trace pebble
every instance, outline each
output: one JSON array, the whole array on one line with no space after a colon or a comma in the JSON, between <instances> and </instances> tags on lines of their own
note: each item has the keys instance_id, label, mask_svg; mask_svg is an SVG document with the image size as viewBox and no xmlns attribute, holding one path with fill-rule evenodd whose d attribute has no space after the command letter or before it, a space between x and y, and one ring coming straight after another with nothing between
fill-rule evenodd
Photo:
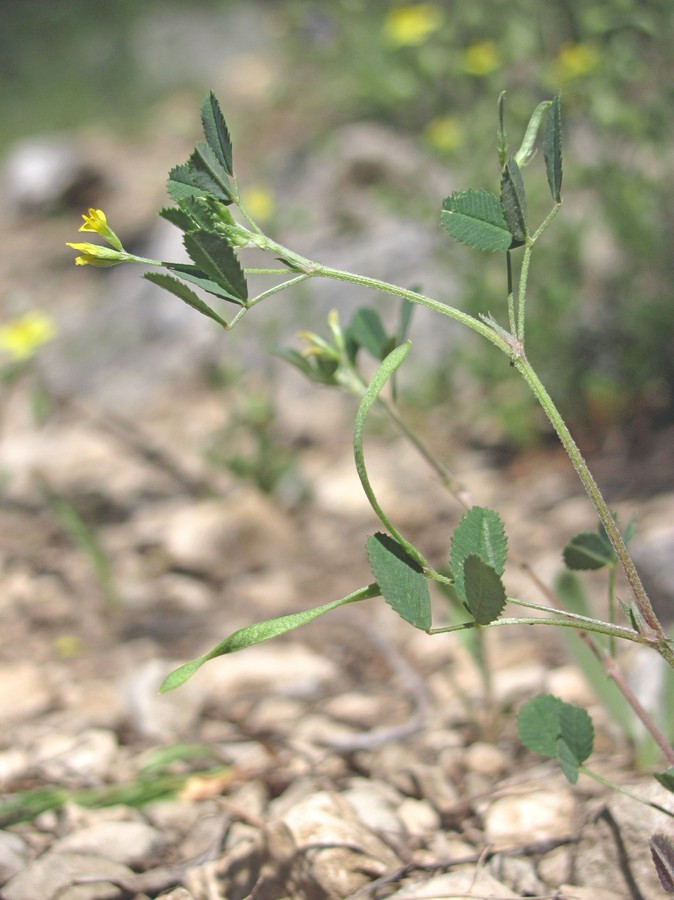
<instances>
[{"instance_id":1,"label":"pebble","mask_svg":"<svg viewBox=\"0 0 674 900\"><path fill-rule=\"evenodd\" d=\"M0 707L0 727L6 726L11 722L37 716L44 712L50 705L52 698L50 687L45 674L38 666L30 662L20 662L9 665L0 665L0 696L2 700Z\"/></svg>"},{"instance_id":2,"label":"pebble","mask_svg":"<svg viewBox=\"0 0 674 900\"><path fill-rule=\"evenodd\" d=\"M22 838L18 835L4 830L0 830L0 885L24 869L28 859L28 847Z\"/></svg>"},{"instance_id":3,"label":"pebble","mask_svg":"<svg viewBox=\"0 0 674 900\"><path fill-rule=\"evenodd\" d=\"M484 869L471 867L436 876L425 880L421 880L390 895L388 900L436 900L440 898L494 898L494 900L508 900L522 896L515 893Z\"/></svg>"},{"instance_id":4,"label":"pebble","mask_svg":"<svg viewBox=\"0 0 674 900\"><path fill-rule=\"evenodd\" d=\"M156 829L145 823L136 821L101 822L80 830L76 830L55 842L52 847L52 852L75 853L85 855L96 855L132 866L156 855L164 848L165 840Z\"/></svg>"},{"instance_id":5,"label":"pebble","mask_svg":"<svg viewBox=\"0 0 674 900\"><path fill-rule=\"evenodd\" d=\"M60 853L50 852L31 863L21 872L14 876L3 888L3 900L79 900L114 900L122 897L122 891L112 882L122 880L134 874L128 866L100 856L77 853Z\"/></svg>"},{"instance_id":6,"label":"pebble","mask_svg":"<svg viewBox=\"0 0 674 900\"><path fill-rule=\"evenodd\" d=\"M575 803L573 795L567 791L550 789L532 791L499 798L488 809L485 816L485 833L489 842L497 849L504 849L528 843L532 840L541 841L565 837L574 832L574 817Z\"/></svg>"}]
</instances>

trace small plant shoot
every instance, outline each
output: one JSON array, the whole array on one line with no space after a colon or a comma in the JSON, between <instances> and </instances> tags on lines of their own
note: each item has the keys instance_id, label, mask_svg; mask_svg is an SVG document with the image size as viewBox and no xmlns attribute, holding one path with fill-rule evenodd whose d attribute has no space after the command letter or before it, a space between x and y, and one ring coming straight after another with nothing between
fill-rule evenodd
<instances>
[{"instance_id":1,"label":"small plant shoot","mask_svg":"<svg viewBox=\"0 0 674 900\"><path fill-rule=\"evenodd\" d=\"M175 669L164 681L162 692L179 688L207 662L291 631L342 606L379 597L408 624L441 640L451 639L451 631L472 635L478 643L494 628L547 626L574 633L584 646L585 662L578 662L592 679L612 688L597 693L609 707L619 695L621 720L639 722L656 748L661 771L655 777L665 791L674 792L674 750L664 728L639 704L622 673L618 651L622 641L643 645L674 669L674 649L641 581L627 546L635 528L632 521L622 533L560 412L527 357L527 289L532 257L562 206L562 117L560 96L542 100L534 109L516 154L508 150L505 93L498 98L496 169L484 184L457 190L439 202L439 223L446 236L473 250L490 254L488 265L503 266L503 306L473 316L423 292L362 274L337 269L298 254L265 233L243 204L235 171L229 130L215 95L211 91L200 110L205 140L197 143L188 160L170 170L167 189L173 205L159 212L181 232L189 263L145 259L127 252L100 210L90 210L80 230L95 232L105 242L72 244L78 265L110 266L133 261L152 269L144 277L229 332L261 301L315 279L328 279L395 298L399 325L392 328L366 303L343 329L337 309L328 315L328 336L301 331L304 349L277 348L274 352L313 382L349 393L354 398L353 456L355 472L382 530L363 538L373 581L338 599L323 596L313 608L298 597L298 611L247 626L225 637L209 651ZM545 602L509 594L506 568L508 541L499 513L468 502L442 463L407 422L398 404L399 380L410 352L411 311L418 305L435 312L439 329L446 320L456 321L491 344L496 364L516 370L546 414L599 519L598 531L584 531L570 538L562 553L568 576L557 594L543 591ZM385 510L374 489L366 463L366 426L372 415L383 416L408 440L461 507L445 537L446 559L433 560L404 533L393 510ZM522 705L516 727L524 747L556 761L569 781L575 784L582 773L608 784L586 766L594 745L594 727L586 710L545 694ZM580 572L605 570L609 586L608 615L598 616L580 588ZM651 843L652 856L664 889L674 891L674 850L668 837L656 833ZM525 184L532 178L548 184L552 204L540 222L530 213ZM462 621L434 624L434 596L455 597ZM249 248L269 254L269 269L249 268L246 256ZM265 289L251 297L248 274L267 277ZM615 579L619 569L626 580L625 596L616 596ZM519 259L519 280L512 278L514 258ZM666 808L644 800L667 816Z\"/></svg>"}]
</instances>

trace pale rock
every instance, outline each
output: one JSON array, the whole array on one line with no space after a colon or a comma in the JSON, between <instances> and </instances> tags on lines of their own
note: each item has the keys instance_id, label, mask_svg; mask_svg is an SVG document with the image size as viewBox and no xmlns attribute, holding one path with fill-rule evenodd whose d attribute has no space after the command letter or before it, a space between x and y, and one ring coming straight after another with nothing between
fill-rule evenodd
<instances>
[{"instance_id":1,"label":"pale rock","mask_svg":"<svg viewBox=\"0 0 674 900\"><path fill-rule=\"evenodd\" d=\"M24 773L29 766L30 762L28 754L25 750L17 748L10 748L0 753L0 788Z\"/></svg>"},{"instance_id":2,"label":"pale rock","mask_svg":"<svg viewBox=\"0 0 674 900\"><path fill-rule=\"evenodd\" d=\"M507 760L502 750L494 745L482 741L478 741L468 746L465 752L465 765L474 773L488 777L494 778L503 772L507 766Z\"/></svg>"},{"instance_id":3,"label":"pale rock","mask_svg":"<svg viewBox=\"0 0 674 900\"><path fill-rule=\"evenodd\" d=\"M580 886L569 883L563 883L558 888L558 895L565 900L618 900L629 895L623 893L617 894L615 889L599 889L594 887Z\"/></svg>"},{"instance_id":4,"label":"pale rock","mask_svg":"<svg viewBox=\"0 0 674 900\"><path fill-rule=\"evenodd\" d=\"M3 884L15 875L22 871L26 866L29 854L28 847L22 838L17 834L4 830L0 830L0 884Z\"/></svg>"},{"instance_id":5,"label":"pale rock","mask_svg":"<svg viewBox=\"0 0 674 900\"><path fill-rule=\"evenodd\" d=\"M569 881L573 868L573 860L571 850L569 846L561 846L552 850L544 855L538 864L538 871L541 878L549 885L553 887L558 887L562 884Z\"/></svg>"},{"instance_id":6,"label":"pale rock","mask_svg":"<svg viewBox=\"0 0 674 900\"><path fill-rule=\"evenodd\" d=\"M133 876L132 870L124 864L98 856L75 853L49 853L30 863L22 872L14 876L3 888L3 900L70 900L114 900L122 897L122 891L113 883Z\"/></svg>"},{"instance_id":7,"label":"pale rock","mask_svg":"<svg viewBox=\"0 0 674 900\"><path fill-rule=\"evenodd\" d=\"M518 895L528 897L544 895L546 891L545 885L538 876L533 861L528 858L497 854L489 861L488 868L492 875L512 889L518 892Z\"/></svg>"},{"instance_id":8,"label":"pale rock","mask_svg":"<svg viewBox=\"0 0 674 900\"><path fill-rule=\"evenodd\" d=\"M534 790L528 792L499 798L488 809L485 816L485 831L488 841L494 844L496 849L505 849L536 841L542 841L565 837L573 833L575 802L572 794L565 790Z\"/></svg>"},{"instance_id":9,"label":"pale rock","mask_svg":"<svg viewBox=\"0 0 674 900\"><path fill-rule=\"evenodd\" d=\"M386 843L382 841L357 817L349 803L339 796L329 792L322 791L313 795L290 809L281 821L291 836L295 849L295 861L303 860L311 847L323 848L312 851L309 883L324 891L326 897L342 898L364 886L374 877L382 876L390 867L399 865L400 861ZM301 872L297 872L297 877L301 878Z\"/></svg>"},{"instance_id":10,"label":"pale rock","mask_svg":"<svg viewBox=\"0 0 674 900\"><path fill-rule=\"evenodd\" d=\"M339 674L335 663L298 642L278 642L269 644L250 647L240 652L209 663L200 670L196 679L205 697L211 702L226 704L229 698L245 691L265 691L292 697L312 697L325 685L336 682Z\"/></svg>"},{"instance_id":11,"label":"pale rock","mask_svg":"<svg viewBox=\"0 0 674 900\"><path fill-rule=\"evenodd\" d=\"M545 691L559 697L565 702L575 704L585 708L596 703L596 697L590 685L588 680L576 666L568 665L553 669L548 674L546 680Z\"/></svg>"},{"instance_id":12,"label":"pale rock","mask_svg":"<svg viewBox=\"0 0 674 900\"><path fill-rule=\"evenodd\" d=\"M350 781L348 788L341 792L340 796L348 801L353 808L361 822L374 832L387 837L400 836L404 835L404 826L396 810L401 800L400 795L388 785L368 779L360 778L355 778Z\"/></svg>"},{"instance_id":13,"label":"pale rock","mask_svg":"<svg viewBox=\"0 0 674 900\"><path fill-rule=\"evenodd\" d=\"M122 682L121 693L134 728L141 736L161 740L170 740L192 731L200 715L203 703L203 692L192 679L177 690L159 695L159 689L164 679L177 664L160 659L152 659L138 665Z\"/></svg>"},{"instance_id":14,"label":"pale rock","mask_svg":"<svg viewBox=\"0 0 674 900\"><path fill-rule=\"evenodd\" d=\"M33 755L33 761L43 776L55 783L76 776L82 777L86 780L105 780L115 759L118 749L117 738L113 732L105 729L89 729L75 735L57 734L46 735L36 744Z\"/></svg>"},{"instance_id":15,"label":"pale rock","mask_svg":"<svg viewBox=\"0 0 674 900\"><path fill-rule=\"evenodd\" d=\"M382 698L374 694L368 694L361 692L355 691L344 693L328 699L321 707L323 712L336 719L364 729L370 729L380 721L382 708Z\"/></svg>"},{"instance_id":16,"label":"pale rock","mask_svg":"<svg viewBox=\"0 0 674 900\"><path fill-rule=\"evenodd\" d=\"M52 693L45 674L36 664L29 662L17 662L17 663L0 665L0 696L3 700L0 704L0 726L6 726L11 722L25 719L39 715L48 708L52 700Z\"/></svg>"},{"instance_id":17,"label":"pale rock","mask_svg":"<svg viewBox=\"0 0 674 900\"><path fill-rule=\"evenodd\" d=\"M415 786L422 799L426 799L440 815L449 814L455 809L459 800L459 796L455 786L445 776L440 767L424 763L417 762L410 767L409 773Z\"/></svg>"},{"instance_id":18,"label":"pale rock","mask_svg":"<svg viewBox=\"0 0 674 900\"><path fill-rule=\"evenodd\" d=\"M389 896L389 900L438 900L438 898L475 898L481 900L508 900L522 896L512 891L483 868L474 867L458 870L431 878L411 885Z\"/></svg>"},{"instance_id":19,"label":"pale rock","mask_svg":"<svg viewBox=\"0 0 674 900\"><path fill-rule=\"evenodd\" d=\"M498 676L494 678L494 694L499 703L506 706L541 692L544 688L547 673L546 668L542 663L533 661L503 669L498 668Z\"/></svg>"},{"instance_id":20,"label":"pale rock","mask_svg":"<svg viewBox=\"0 0 674 900\"><path fill-rule=\"evenodd\" d=\"M161 834L154 828L142 822L122 821L118 822L102 822L74 832L55 842L52 847L52 852L94 855L132 866L152 857L162 850L165 842Z\"/></svg>"},{"instance_id":21,"label":"pale rock","mask_svg":"<svg viewBox=\"0 0 674 900\"><path fill-rule=\"evenodd\" d=\"M427 800L419 800L406 796L397 807L397 814L409 835L424 837L437 831L441 826L441 820L437 812Z\"/></svg>"},{"instance_id":22,"label":"pale rock","mask_svg":"<svg viewBox=\"0 0 674 900\"><path fill-rule=\"evenodd\" d=\"M662 889L652 862L648 841L655 831L666 829L669 821L662 813L625 795L616 793L609 798L605 811L596 816L583 830L580 841L574 849L575 856L574 879L586 886L607 891L620 890L626 897L631 895L631 879L637 884L644 897L660 897ZM674 813L674 796L653 780L636 785L624 785L627 789L646 800L657 803ZM625 858L629 869L629 879L625 874Z\"/></svg>"}]
</instances>

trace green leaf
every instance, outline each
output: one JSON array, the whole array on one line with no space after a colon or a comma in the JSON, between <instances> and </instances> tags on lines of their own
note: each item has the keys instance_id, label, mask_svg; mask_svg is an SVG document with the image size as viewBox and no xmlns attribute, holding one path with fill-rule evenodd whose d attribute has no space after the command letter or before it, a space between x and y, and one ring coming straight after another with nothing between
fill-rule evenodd
<instances>
[{"instance_id":1,"label":"green leaf","mask_svg":"<svg viewBox=\"0 0 674 900\"><path fill-rule=\"evenodd\" d=\"M222 326L226 329L228 328L227 322L223 319L203 301L186 285L181 281L165 273L151 272L146 272L143 277L149 281L168 291L205 316L210 318Z\"/></svg>"},{"instance_id":2,"label":"green leaf","mask_svg":"<svg viewBox=\"0 0 674 900\"><path fill-rule=\"evenodd\" d=\"M561 736L579 764L585 761L592 753L594 738L594 730L591 718L586 710L574 704L563 703L560 715L560 730Z\"/></svg>"},{"instance_id":3,"label":"green leaf","mask_svg":"<svg viewBox=\"0 0 674 900\"><path fill-rule=\"evenodd\" d=\"M552 104L552 101L543 101L537 105L530 119L521 145L515 156L515 161L520 168L529 164L535 155L534 145L544 116L546 112Z\"/></svg>"},{"instance_id":4,"label":"green leaf","mask_svg":"<svg viewBox=\"0 0 674 900\"><path fill-rule=\"evenodd\" d=\"M657 773L653 773L653 777L669 792L674 793L674 767L671 767L664 772Z\"/></svg>"},{"instance_id":5,"label":"green leaf","mask_svg":"<svg viewBox=\"0 0 674 900\"><path fill-rule=\"evenodd\" d=\"M184 234L184 245L191 259L201 269L232 296L237 298L245 304L248 295L247 286L244 275L235 253L222 237L202 230L191 233Z\"/></svg>"},{"instance_id":6,"label":"green leaf","mask_svg":"<svg viewBox=\"0 0 674 900\"><path fill-rule=\"evenodd\" d=\"M229 175L233 175L232 152L232 147L229 133L217 99L212 90L203 103L201 111L201 118L205 137L208 144Z\"/></svg>"},{"instance_id":7,"label":"green leaf","mask_svg":"<svg viewBox=\"0 0 674 900\"><path fill-rule=\"evenodd\" d=\"M596 570L615 563L615 556L611 545L597 532L582 532L577 534L568 542L563 551L563 557L566 567L573 570Z\"/></svg>"},{"instance_id":8,"label":"green leaf","mask_svg":"<svg viewBox=\"0 0 674 900\"><path fill-rule=\"evenodd\" d=\"M501 205L505 221L512 236L514 246L524 243L528 234L527 218L528 214L526 196L520 170L514 158L510 157L507 161L502 173L501 184Z\"/></svg>"},{"instance_id":9,"label":"green leaf","mask_svg":"<svg viewBox=\"0 0 674 900\"><path fill-rule=\"evenodd\" d=\"M160 210L158 215L170 222L184 232L192 230L195 226L191 218L182 208L176 207L167 207Z\"/></svg>"},{"instance_id":10,"label":"green leaf","mask_svg":"<svg viewBox=\"0 0 674 900\"><path fill-rule=\"evenodd\" d=\"M450 563L455 579L455 588L460 598L465 601L466 597L464 586L463 567L465 559L470 555L477 555L501 577L504 571L507 551L507 540L502 522L497 512L486 508L474 506L464 514L453 534L451 544Z\"/></svg>"},{"instance_id":11,"label":"green leaf","mask_svg":"<svg viewBox=\"0 0 674 900\"><path fill-rule=\"evenodd\" d=\"M343 598L318 607L266 620L236 631L206 654L180 666L167 675L160 689L160 693L165 693L180 686L192 677L197 670L209 660L244 649L249 646L265 641L297 628L342 605L382 595L378 585L372 584L357 590Z\"/></svg>"},{"instance_id":12,"label":"green leaf","mask_svg":"<svg viewBox=\"0 0 674 900\"><path fill-rule=\"evenodd\" d=\"M529 749L544 756L551 757L557 757L557 742L560 736L560 720L563 701L556 697L549 695L540 695L524 704L521 708L518 717L517 728L519 739Z\"/></svg>"},{"instance_id":13,"label":"green leaf","mask_svg":"<svg viewBox=\"0 0 674 900\"><path fill-rule=\"evenodd\" d=\"M367 553L370 566L385 600L403 619L419 629L428 630L432 625L430 596L427 582L418 563L408 554L400 544L387 534L377 533L367 539Z\"/></svg>"},{"instance_id":14,"label":"green leaf","mask_svg":"<svg viewBox=\"0 0 674 900\"><path fill-rule=\"evenodd\" d=\"M469 555L465 560L463 565L464 585L467 606L477 623L481 625L486 625L498 618L506 603L507 598L505 589L497 572L477 555Z\"/></svg>"},{"instance_id":15,"label":"green leaf","mask_svg":"<svg viewBox=\"0 0 674 900\"><path fill-rule=\"evenodd\" d=\"M391 349L391 339L386 333L377 311L367 307L361 307L354 313L344 334L349 350L349 356L353 361L359 348L364 347L375 359L383 360Z\"/></svg>"},{"instance_id":16,"label":"green leaf","mask_svg":"<svg viewBox=\"0 0 674 900\"><path fill-rule=\"evenodd\" d=\"M233 198L230 182L227 172L211 148L206 142L198 141L193 152L187 164L192 166L205 178L209 178L231 202ZM215 196L220 196L216 191L210 191Z\"/></svg>"},{"instance_id":17,"label":"green leaf","mask_svg":"<svg viewBox=\"0 0 674 900\"><path fill-rule=\"evenodd\" d=\"M560 97L556 94L547 115L543 145L548 183L552 197L557 203L561 202L562 168L561 131L561 108Z\"/></svg>"},{"instance_id":18,"label":"green leaf","mask_svg":"<svg viewBox=\"0 0 674 900\"><path fill-rule=\"evenodd\" d=\"M231 192L223 190L222 186L216 181L212 177L205 169L202 162L195 152L187 163L174 167L169 173L169 179L167 185L167 192L176 203L180 204L188 198L197 198L205 195L214 197L224 203L228 204L232 202Z\"/></svg>"},{"instance_id":19,"label":"green leaf","mask_svg":"<svg viewBox=\"0 0 674 900\"><path fill-rule=\"evenodd\" d=\"M471 189L463 192L455 192L444 200L441 215L441 225L455 240L480 250L493 251L510 249L513 241L513 237L505 221L499 200L493 193L482 189Z\"/></svg>"},{"instance_id":20,"label":"green leaf","mask_svg":"<svg viewBox=\"0 0 674 900\"><path fill-rule=\"evenodd\" d=\"M577 784L579 774L578 767L578 761L571 749L563 738L559 738L556 745L556 758L564 774L571 784Z\"/></svg>"},{"instance_id":21,"label":"green leaf","mask_svg":"<svg viewBox=\"0 0 674 900\"><path fill-rule=\"evenodd\" d=\"M200 269L196 266L188 264L178 263L165 263L166 268L178 273L181 278L199 287L205 291L213 295L239 305L243 305L239 297L235 296L230 292L223 288L210 278Z\"/></svg>"}]
</instances>

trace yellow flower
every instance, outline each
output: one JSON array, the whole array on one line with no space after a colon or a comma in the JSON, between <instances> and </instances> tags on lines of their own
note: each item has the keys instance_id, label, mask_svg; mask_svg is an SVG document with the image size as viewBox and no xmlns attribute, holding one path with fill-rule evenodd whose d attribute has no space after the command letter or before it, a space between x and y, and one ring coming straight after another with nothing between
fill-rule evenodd
<instances>
[{"instance_id":1,"label":"yellow flower","mask_svg":"<svg viewBox=\"0 0 674 900\"><path fill-rule=\"evenodd\" d=\"M591 45L583 43L572 44L566 43L561 46L555 65L556 74L558 79L567 81L583 76L596 69L600 63L600 55L598 50Z\"/></svg>"},{"instance_id":2,"label":"yellow flower","mask_svg":"<svg viewBox=\"0 0 674 900\"><path fill-rule=\"evenodd\" d=\"M260 185L253 185L246 190L243 195L243 201L244 205L254 219L264 223L269 221L274 213L274 198L270 191Z\"/></svg>"},{"instance_id":3,"label":"yellow flower","mask_svg":"<svg viewBox=\"0 0 674 900\"><path fill-rule=\"evenodd\" d=\"M451 151L461 146L464 141L464 130L462 125L456 117L449 115L437 117L428 122L425 128L425 135L428 142L436 149L442 151Z\"/></svg>"},{"instance_id":4,"label":"yellow flower","mask_svg":"<svg viewBox=\"0 0 674 900\"><path fill-rule=\"evenodd\" d=\"M23 361L33 356L39 347L53 338L57 332L53 320L36 309L21 316L0 327L0 348L14 361Z\"/></svg>"},{"instance_id":5,"label":"yellow flower","mask_svg":"<svg viewBox=\"0 0 674 900\"><path fill-rule=\"evenodd\" d=\"M435 3L423 2L415 4L408 4L396 7L390 10L384 22L383 31L386 38L393 44L399 46L418 46L425 42L430 35L440 29L443 23L443 15L441 10Z\"/></svg>"},{"instance_id":6,"label":"yellow flower","mask_svg":"<svg viewBox=\"0 0 674 900\"><path fill-rule=\"evenodd\" d=\"M82 254L75 259L75 265L114 266L129 259L129 255L124 252L94 244L88 243L65 243Z\"/></svg>"},{"instance_id":7,"label":"yellow flower","mask_svg":"<svg viewBox=\"0 0 674 900\"><path fill-rule=\"evenodd\" d=\"M119 238L108 225L106 217L103 211L90 208L88 216L83 214L84 223L79 229L80 232L94 232L99 234L112 246L118 250L122 250L123 246Z\"/></svg>"},{"instance_id":8,"label":"yellow flower","mask_svg":"<svg viewBox=\"0 0 674 900\"><path fill-rule=\"evenodd\" d=\"M468 46L464 52L462 69L469 74L482 77L487 75L496 70L501 66L501 60L495 43L490 40L476 42Z\"/></svg>"}]
</instances>

